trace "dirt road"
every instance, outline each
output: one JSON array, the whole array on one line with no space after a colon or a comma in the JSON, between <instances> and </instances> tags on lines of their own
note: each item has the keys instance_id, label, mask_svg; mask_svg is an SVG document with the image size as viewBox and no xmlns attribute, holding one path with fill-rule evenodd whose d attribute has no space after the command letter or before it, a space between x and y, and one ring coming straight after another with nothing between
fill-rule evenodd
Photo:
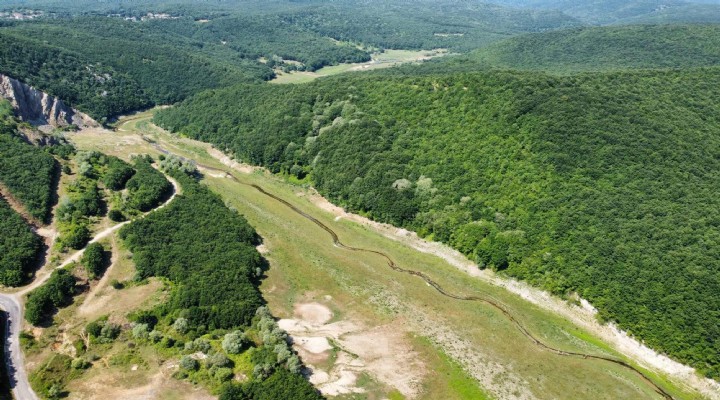
<instances>
[{"instance_id":1,"label":"dirt road","mask_svg":"<svg viewBox=\"0 0 720 400\"><path fill-rule=\"evenodd\" d=\"M20 331L22 326L23 304L23 296L41 285L50 277L52 273L47 273L37 278L32 284L15 293L9 294L0 293L0 307L8 314L7 339L5 343L6 364L13 395L15 399L24 400L34 400L39 399L30 386L19 342ZM89 243L95 243L107 237L132 221L126 221L99 232ZM142 215L141 218L168 205L180 191L180 185L173 179L166 176L173 186L174 190L170 198L160 206ZM84 248L70 256L55 269L62 268L80 259L86 248Z\"/></svg>"}]
</instances>

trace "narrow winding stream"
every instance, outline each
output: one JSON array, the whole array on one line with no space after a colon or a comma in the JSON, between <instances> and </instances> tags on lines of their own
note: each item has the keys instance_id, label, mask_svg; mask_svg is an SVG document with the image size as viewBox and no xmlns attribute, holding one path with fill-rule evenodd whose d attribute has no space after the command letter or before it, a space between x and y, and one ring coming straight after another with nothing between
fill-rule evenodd
<instances>
[{"instance_id":1,"label":"narrow winding stream","mask_svg":"<svg viewBox=\"0 0 720 400\"><path fill-rule=\"evenodd\" d=\"M674 400L673 396L656 383L642 371L625 361L611 357L562 350L552 347L541 341L530 333L509 310L499 301L489 296L463 296L449 292L423 272L403 268L397 265L389 255L380 251L349 246L343 243L335 231L316 218L283 199L264 190L261 186L242 182L229 172L224 170L198 164L200 168L221 173L238 184L251 187L263 194L283 204L299 215L311 221L324 230L332 237L334 245L345 250L375 254L385 259L389 267L395 271L419 277L441 294L454 300L481 302L488 304L503 313L528 340L532 341L536 346L561 356L603 361L615 364L632 371L653 388L659 395L668 400ZM155 143L151 143L155 148L165 154L171 154L170 152Z\"/></svg>"}]
</instances>

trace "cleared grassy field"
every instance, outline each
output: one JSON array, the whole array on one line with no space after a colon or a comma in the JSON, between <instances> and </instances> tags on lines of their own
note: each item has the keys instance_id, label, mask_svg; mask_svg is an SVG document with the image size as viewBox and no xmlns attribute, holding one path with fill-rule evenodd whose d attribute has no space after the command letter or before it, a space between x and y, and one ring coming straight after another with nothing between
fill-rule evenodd
<instances>
[{"instance_id":1,"label":"cleared grassy field","mask_svg":"<svg viewBox=\"0 0 720 400\"><path fill-rule=\"evenodd\" d=\"M270 82L279 84L300 83L310 82L320 77L329 76L352 71L364 71L391 67L402 63L415 62L446 55L447 51L443 49L438 49L434 50L421 50L417 51L407 50L386 50L381 53L376 53L372 54L372 60L364 63L351 63L325 67L313 72L304 72L306 71L286 73L279 72L276 78Z\"/></svg>"},{"instance_id":2,"label":"cleared grassy field","mask_svg":"<svg viewBox=\"0 0 720 400\"><path fill-rule=\"evenodd\" d=\"M331 227L347 245L384 251L401 267L424 272L450 292L464 295L485 294L501 301L532 334L548 345L565 350L624 358L591 334L505 290L468 276L437 257L422 253L387 238L368 227L337 217L314 204L309 189L293 185L261 171L251 173L232 172L242 185L220 174L207 172L204 182L225 199L226 203L244 215L264 239L263 249L271 266L261 288L274 314L284 319L296 317L298 304L315 303L332 310L331 324L353 324L356 328L342 340L323 363L329 371L342 362L342 352L352 356L352 349L341 348L352 337L362 338L368 346L379 348L388 361L402 356L410 365L390 365L408 374L394 375L366 364L354 386L359 392L345 394L337 398L367 398L476 399L480 398L601 399L649 399L661 397L635 373L616 365L602 361L558 356L532 343L499 311L484 304L447 299L419 278L391 270L382 257L337 248L328 233L279 202L271 199L245 184L257 184ZM151 112L120 125L115 133L96 131L74 134L70 137L81 149L94 149L125 158L132 152L158 153L150 144L139 139L138 132L171 151L212 167L229 170L209 154L210 147L199 142L172 137L144 120ZM685 391L647 370L648 375L676 398L688 399L701 397ZM401 354L394 354L395 349L403 349Z\"/></svg>"}]
</instances>

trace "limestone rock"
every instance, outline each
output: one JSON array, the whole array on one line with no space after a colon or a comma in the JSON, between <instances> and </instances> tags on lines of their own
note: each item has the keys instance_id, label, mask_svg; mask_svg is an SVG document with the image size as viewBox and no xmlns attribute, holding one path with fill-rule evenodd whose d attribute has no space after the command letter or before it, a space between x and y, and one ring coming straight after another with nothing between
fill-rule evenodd
<instances>
[{"instance_id":1,"label":"limestone rock","mask_svg":"<svg viewBox=\"0 0 720 400\"><path fill-rule=\"evenodd\" d=\"M98 126L98 123L88 116L68 106L62 100L31 87L13 78L0 74L0 96L10 101L14 109L17 116L22 120L37 126L49 125L55 127L63 127L73 125L80 127L94 126Z\"/></svg>"}]
</instances>

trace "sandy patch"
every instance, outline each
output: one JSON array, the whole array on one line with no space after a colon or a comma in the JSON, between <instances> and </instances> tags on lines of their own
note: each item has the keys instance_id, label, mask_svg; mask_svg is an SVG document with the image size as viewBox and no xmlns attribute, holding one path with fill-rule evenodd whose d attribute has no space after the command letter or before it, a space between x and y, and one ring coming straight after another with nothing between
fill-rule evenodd
<instances>
[{"instance_id":1,"label":"sandy patch","mask_svg":"<svg viewBox=\"0 0 720 400\"><path fill-rule=\"evenodd\" d=\"M329 342L327 338L323 337L298 337L295 344L301 347L305 350L315 354L320 354L333 349Z\"/></svg>"},{"instance_id":2,"label":"sandy patch","mask_svg":"<svg viewBox=\"0 0 720 400\"><path fill-rule=\"evenodd\" d=\"M119 313L123 313L142 308L155 294L163 286L160 281L154 279L143 285L135 286L119 290L106 286L106 290L99 294L97 290L91 292L92 298L90 294L78 309L78 314L90 318L96 317L113 312ZM104 289L98 286L96 289Z\"/></svg>"},{"instance_id":3,"label":"sandy patch","mask_svg":"<svg viewBox=\"0 0 720 400\"><path fill-rule=\"evenodd\" d=\"M329 308L319 303L303 303L294 306L295 318L279 320L279 326L290 334L295 349L300 355L310 371L309 379L322 393L328 396L357 393L363 393L364 389L357 385L358 379L362 374L368 374L380 383L399 391L407 398L416 398L420 391L422 379L425 374L426 368L419 359L418 355L407 342L402 331L391 325L369 328L350 321L342 321L328 323L334 316ZM319 363L325 363L329 358L331 351L335 351L336 359L330 366L318 367Z\"/></svg>"},{"instance_id":4,"label":"sandy patch","mask_svg":"<svg viewBox=\"0 0 720 400\"><path fill-rule=\"evenodd\" d=\"M259 244L261 245L256 246L256 249L260 254L265 255L269 254L270 251L268 247L264 244Z\"/></svg>"},{"instance_id":5,"label":"sandy patch","mask_svg":"<svg viewBox=\"0 0 720 400\"><path fill-rule=\"evenodd\" d=\"M252 173L261 168L247 164L238 162L223 153L219 150L214 148L209 148L207 151L211 156L215 158L223 164L239 172L243 173L248 174Z\"/></svg>"},{"instance_id":6,"label":"sandy patch","mask_svg":"<svg viewBox=\"0 0 720 400\"><path fill-rule=\"evenodd\" d=\"M312 325L322 325L326 323L332 318L333 314L329 308L319 303L304 303L295 305L295 315L301 320Z\"/></svg>"},{"instance_id":7,"label":"sandy patch","mask_svg":"<svg viewBox=\"0 0 720 400\"><path fill-rule=\"evenodd\" d=\"M73 382L79 383L78 387L73 387L70 391L69 399L96 400L114 399L153 400L161 398L209 400L217 398L198 387L194 387L185 382L179 381L170 376L177 367L172 365L163 365L159 371L147 377L143 376L148 373L132 366L127 372L118 373L97 365L92 368L103 368L103 373L86 380Z\"/></svg>"},{"instance_id":8,"label":"sandy patch","mask_svg":"<svg viewBox=\"0 0 720 400\"><path fill-rule=\"evenodd\" d=\"M204 174L211 177L216 178L223 178L227 177L227 173L214 170L202 167L203 166L197 166L197 169Z\"/></svg>"}]
</instances>

